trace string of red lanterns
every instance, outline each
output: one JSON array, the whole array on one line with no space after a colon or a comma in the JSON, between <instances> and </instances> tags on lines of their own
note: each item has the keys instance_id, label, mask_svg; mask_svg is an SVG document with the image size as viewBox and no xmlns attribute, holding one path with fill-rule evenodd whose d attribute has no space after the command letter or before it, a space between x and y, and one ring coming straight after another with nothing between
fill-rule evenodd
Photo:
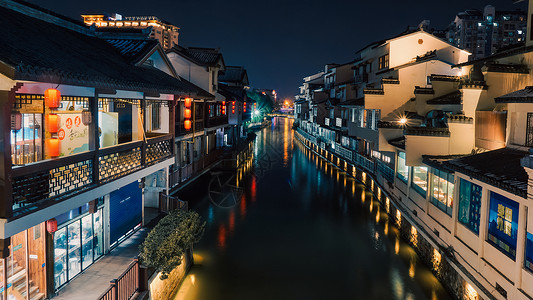
<instances>
[{"instance_id":1,"label":"string of red lanterns","mask_svg":"<svg viewBox=\"0 0 533 300\"><path fill-rule=\"evenodd\" d=\"M59 116L55 113L52 112L47 115L47 126L48 132L53 136L47 140L47 145L49 156L54 157L58 157L60 153L60 141L57 136L57 133L59 129ZM60 106L61 96L60 91L56 89L52 88L45 90L44 96L46 105L50 110L54 111Z\"/></svg>"},{"instance_id":2,"label":"string of red lanterns","mask_svg":"<svg viewBox=\"0 0 533 300\"><path fill-rule=\"evenodd\" d=\"M191 109L192 103L192 98L185 98L184 103L184 108L185 106L184 113L184 127L187 131L191 129L192 125L191 119L192 113Z\"/></svg>"}]
</instances>

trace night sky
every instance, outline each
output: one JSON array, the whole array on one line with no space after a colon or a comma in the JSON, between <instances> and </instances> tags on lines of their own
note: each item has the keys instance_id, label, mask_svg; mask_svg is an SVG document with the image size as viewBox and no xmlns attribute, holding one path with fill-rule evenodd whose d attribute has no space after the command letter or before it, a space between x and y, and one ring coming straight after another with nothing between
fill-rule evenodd
<instances>
[{"instance_id":1,"label":"night sky","mask_svg":"<svg viewBox=\"0 0 533 300\"><path fill-rule=\"evenodd\" d=\"M402 32L408 25L415 26L425 19L431 20L431 27L443 28L453 20L457 12L472 8L480 9L489 4L503 10L527 9L527 2L513 5L512 0L448 0L442 1L412 0L400 1L396 0L368 1L346 0L315 1L289 0L250 1L236 0L101 0L83 1L61 0L30 0L35 4L79 20L81 14L111 13L116 12L124 16L145 15L154 15L181 28L179 43L183 46L220 47L227 65L242 65L247 69L252 87L276 89L280 97L291 97L295 95L304 77L320 71L326 63L343 63L352 60L356 51L370 42L386 38Z\"/></svg>"}]
</instances>

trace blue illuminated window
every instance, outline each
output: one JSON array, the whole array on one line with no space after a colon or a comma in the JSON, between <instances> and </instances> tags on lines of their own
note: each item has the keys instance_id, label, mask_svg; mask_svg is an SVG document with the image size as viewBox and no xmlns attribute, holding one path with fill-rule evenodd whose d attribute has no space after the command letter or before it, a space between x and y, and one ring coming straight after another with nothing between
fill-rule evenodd
<instances>
[{"instance_id":1,"label":"blue illuminated window","mask_svg":"<svg viewBox=\"0 0 533 300\"><path fill-rule=\"evenodd\" d=\"M461 179L459 189L459 198L458 219L460 223L464 225L471 230L477 235L479 235L480 215L481 204L482 188L479 186L463 179Z\"/></svg>"},{"instance_id":2,"label":"blue illuminated window","mask_svg":"<svg viewBox=\"0 0 533 300\"><path fill-rule=\"evenodd\" d=\"M516 249L518 224L519 204L516 202L496 193L490 192L490 199L489 223L488 234L488 242L507 255L514 260L516 256Z\"/></svg>"},{"instance_id":3,"label":"blue illuminated window","mask_svg":"<svg viewBox=\"0 0 533 300\"><path fill-rule=\"evenodd\" d=\"M408 174L409 168L410 167L406 166L405 159L405 152L399 152L398 156L397 169L397 177L402 181L405 183L407 183L408 179Z\"/></svg>"},{"instance_id":4,"label":"blue illuminated window","mask_svg":"<svg viewBox=\"0 0 533 300\"><path fill-rule=\"evenodd\" d=\"M527 233L526 247L525 258L525 266L529 271L533 272L533 234L529 233Z\"/></svg>"}]
</instances>

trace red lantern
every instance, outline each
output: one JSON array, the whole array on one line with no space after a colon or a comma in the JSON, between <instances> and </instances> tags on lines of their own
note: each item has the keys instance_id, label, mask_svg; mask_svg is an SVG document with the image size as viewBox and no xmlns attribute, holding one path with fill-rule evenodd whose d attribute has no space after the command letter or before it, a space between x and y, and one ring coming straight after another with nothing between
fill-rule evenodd
<instances>
[{"instance_id":1,"label":"red lantern","mask_svg":"<svg viewBox=\"0 0 533 300\"><path fill-rule=\"evenodd\" d=\"M58 108L60 104L61 95L59 90L55 89L49 89L45 90L45 101L46 105L50 108Z\"/></svg>"},{"instance_id":2,"label":"red lantern","mask_svg":"<svg viewBox=\"0 0 533 300\"><path fill-rule=\"evenodd\" d=\"M49 114L47 118L48 120L48 131L51 133L57 133L59 129L59 116L56 114Z\"/></svg>"},{"instance_id":3,"label":"red lantern","mask_svg":"<svg viewBox=\"0 0 533 300\"><path fill-rule=\"evenodd\" d=\"M53 218L46 221L46 226L47 232L52 233L56 232L57 230L57 220L54 218Z\"/></svg>"},{"instance_id":4,"label":"red lantern","mask_svg":"<svg viewBox=\"0 0 533 300\"><path fill-rule=\"evenodd\" d=\"M191 128L191 120L185 120L184 122L184 126L185 130L190 130Z\"/></svg>"},{"instance_id":5,"label":"red lantern","mask_svg":"<svg viewBox=\"0 0 533 300\"><path fill-rule=\"evenodd\" d=\"M184 106L187 108L190 108L191 107L192 99L193 98L185 98L184 102Z\"/></svg>"},{"instance_id":6,"label":"red lantern","mask_svg":"<svg viewBox=\"0 0 533 300\"><path fill-rule=\"evenodd\" d=\"M47 140L49 157L50 156L53 157L58 157L59 155L59 139L55 138L52 138Z\"/></svg>"},{"instance_id":7,"label":"red lantern","mask_svg":"<svg viewBox=\"0 0 533 300\"><path fill-rule=\"evenodd\" d=\"M189 109L185 109L184 112L184 118L189 119L191 118L191 110Z\"/></svg>"}]
</instances>

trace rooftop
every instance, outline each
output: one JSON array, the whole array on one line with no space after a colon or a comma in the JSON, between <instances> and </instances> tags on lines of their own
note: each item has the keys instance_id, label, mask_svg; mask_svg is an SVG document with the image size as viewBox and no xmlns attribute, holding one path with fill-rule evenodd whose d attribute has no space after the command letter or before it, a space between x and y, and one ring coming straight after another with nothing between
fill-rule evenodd
<instances>
[{"instance_id":1,"label":"rooftop","mask_svg":"<svg viewBox=\"0 0 533 300\"><path fill-rule=\"evenodd\" d=\"M527 156L528 152L507 148L503 148L486 152L479 154L472 155L444 162L445 167L471 177L483 182L507 191L527 199L528 176L521 164L521 159Z\"/></svg>"},{"instance_id":2,"label":"rooftop","mask_svg":"<svg viewBox=\"0 0 533 300\"><path fill-rule=\"evenodd\" d=\"M171 49L167 52L174 52L179 54L190 60L195 63L202 66L216 66L219 60L222 60L222 64L224 64L222 56L218 48L210 48L188 47L184 47L176 45Z\"/></svg>"},{"instance_id":3,"label":"rooftop","mask_svg":"<svg viewBox=\"0 0 533 300\"><path fill-rule=\"evenodd\" d=\"M209 98L213 96L192 84L184 80L170 76L159 70L149 67L138 67L129 63L127 53L131 53L125 50L124 55L107 41L59 26L4 7L0 7L0 45L0 60L3 65L0 72L12 79L74 85L108 89L117 89L130 90L154 93L167 93L181 95L190 95ZM139 45L136 49L140 52L144 48Z\"/></svg>"},{"instance_id":4,"label":"rooftop","mask_svg":"<svg viewBox=\"0 0 533 300\"><path fill-rule=\"evenodd\" d=\"M528 86L523 89L518 90L501 96L496 98L495 97L495 102L498 103L533 103L533 86Z\"/></svg>"}]
</instances>

